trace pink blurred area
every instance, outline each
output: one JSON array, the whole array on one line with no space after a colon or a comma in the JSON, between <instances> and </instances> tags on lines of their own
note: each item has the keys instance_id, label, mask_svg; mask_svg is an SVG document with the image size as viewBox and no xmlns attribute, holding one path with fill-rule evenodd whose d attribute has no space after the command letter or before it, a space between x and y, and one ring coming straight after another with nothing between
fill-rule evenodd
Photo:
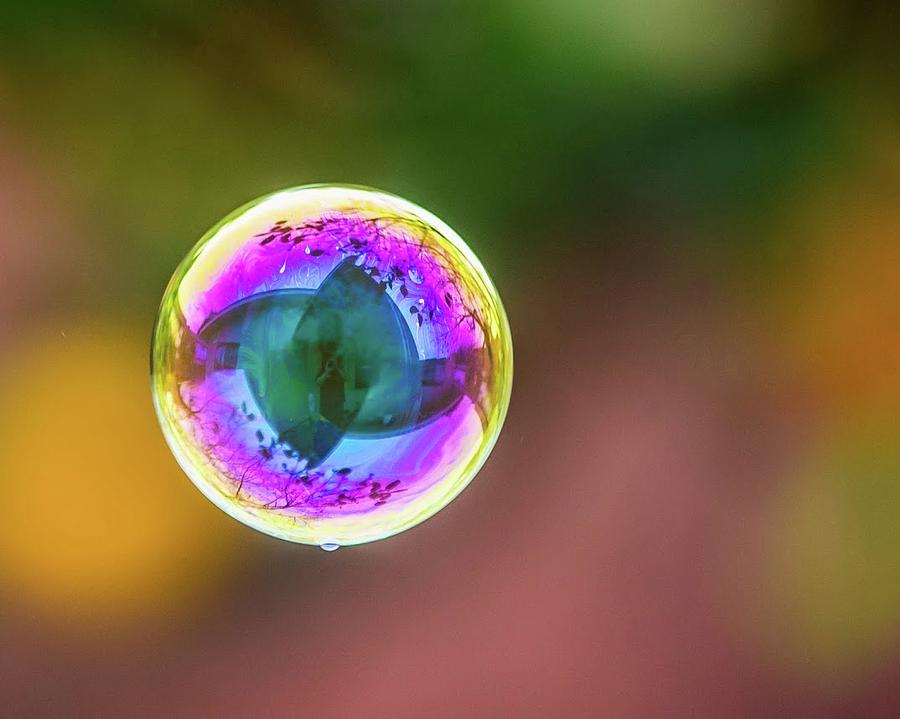
<instances>
[{"instance_id":1,"label":"pink blurred area","mask_svg":"<svg viewBox=\"0 0 900 719\"><path fill-rule=\"evenodd\" d=\"M45 283L55 281L66 265L71 263L78 252L79 242L77 230L69 223L61 200L59 184L41 168L21 132L5 126L0 116L0 228L0 251L2 255L4 289L0 296L0 341L21 326L27 309L42 306L53 300L40 290Z\"/></svg>"},{"instance_id":2,"label":"pink blurred area","mask_svg":"<svg viewBox=\"0 0 900 719\"><path fill-rule=\"evenodd\" d=\"M568 262L567 284L578 293L554 293L536 304L534 293L509 297L517 346L517 389L504 435L485 471L455 504L421 527L387 542L339 551L333 555L256 540L256 567L245 566L227 592L195 617L165 619L157 629L100 641L61 640L36 621L5 629L3 698L14 716L216 717L310 715L325 717L592 716L890 716L900 710L897 665L887 661L864 673L806 675L777 637L765 639L766 598L760 599L762 534L777 482L790 466L790 449L803 441L803 409L782 400L760 346L747 343L741 320L722 307L707 278L640 256L613 259L599 276Z\"/></svg>"}]
</instances>

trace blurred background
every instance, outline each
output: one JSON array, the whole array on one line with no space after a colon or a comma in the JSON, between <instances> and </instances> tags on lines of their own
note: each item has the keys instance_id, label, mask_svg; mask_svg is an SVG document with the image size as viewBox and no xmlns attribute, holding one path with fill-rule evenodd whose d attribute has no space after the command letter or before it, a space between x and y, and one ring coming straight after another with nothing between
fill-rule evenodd
<instances>
[{"instance_id":1,"label":"blurred background","mask_svg":"<svg viewBox=\"0 0 900 719\"><path fill-rule=\"evenodd\" d=\"M895 3L800 0L446 0L297 2L60 0L39 3L0 1L0 675L2 714L12 717L767 717L899 716L900 695L900 16ZM201 497L170 457L152 412L148 377L149 332L166 282L181 257L210 225L249 199L282 187L320 181L358 182L395 192L433 211L466 238L495 279L509 312L517 355L510 418L489 463L463 495L429 522L392 540L330 553L279 542L238 525Z\"/></svg>"}]
</instances>

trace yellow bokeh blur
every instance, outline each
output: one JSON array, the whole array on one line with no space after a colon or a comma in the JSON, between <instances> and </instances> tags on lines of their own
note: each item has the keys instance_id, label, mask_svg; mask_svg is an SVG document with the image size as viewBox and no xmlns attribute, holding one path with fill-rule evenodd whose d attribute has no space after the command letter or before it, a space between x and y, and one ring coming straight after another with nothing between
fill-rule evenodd
<instances>
[{"instance_id":1,"label":"yellow bokeh blur","mask_svg":"<svg viewBox=\"0 0 900 719\"><path fill-rule=\"evenodd\" d=\"M897 335L900 311L900 213L895 198L878 197L875 192L863 202L843 203L821 214L821 229L816 232L815 255L800 274L795 296L788 304L794 315L787 328L789 358L797 377L815 396L816 404L829 411L889 410L900 413L900 345Z\"/></svg>"},{"instance_id":2,"label":"yellow bokeh blur","mask_svg":"<svg viewBox=\"0 0 900 719\"><path fill-rule=\"evenodd\" d=\"M714 91L748 78L764 76L780 65L816 54L829 33L829 20L826 8L808 0L751 0L739 3L716 0L567 0L553 3L519 0L510 4L511 10L523 18L526 31L549 44L553 55L564 54L588 73L604 66L616 68L675 91L693 93Z\"/></svg>"},{"instance_id":3,"label":"yellow bokeh blur","mask_svg":"<svg viewBox=\"0 0 900 719\"><path fill-rule=\"evenodd\" d=\"M769 531L763 558L768 583L764 603L773 644L790 666L803 667L830 679L837 675L852 677L874 665L895 647L900 625L900 423L900 252L896 170L882 158L818 194L795 217L789 231L797 250L784 264L772 295L780 318L777 332L785 384L805 408L805 443L780 481L769 512Z\"/></svg>"},{"instance_id":4,"label":"yellow bokeh blur","mask_svg":"<svg viewBox=\"0 0 900 719\"><path fill-rule=\"evenodd\" d=\"M4 442L0 465L3 500L0 512L0 590L11 603L64 620L86 623L135 620L170 614L191 606L225 577L235 558L235 529L230 520L204 500L178 468L161 437L150 400L146 341L125 328L86 322L56 322L10 343L0 360L0 384L5 400L0 411L0 429Z\"/></svg>"},{"instance_id":5,"label":"yellow bokeh blur","mask_svg":"<svg viewBox=\"0 0 900 719\"><path fill-rule=\"evenodd\" d=\"M869 667L893 649L900 626L900 553L900 444L897 440L897 416L842 422L811 453L803 469L784 487L776 502L769 555L771 623L778 636L771 637L791 664L819 672L854 674Z\"/></svg>"}]
</instances>

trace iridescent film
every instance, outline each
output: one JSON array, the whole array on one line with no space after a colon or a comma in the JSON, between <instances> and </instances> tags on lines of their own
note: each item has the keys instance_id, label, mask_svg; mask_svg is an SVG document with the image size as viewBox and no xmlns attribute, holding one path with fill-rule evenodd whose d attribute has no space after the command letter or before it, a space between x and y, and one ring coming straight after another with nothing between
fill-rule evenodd
<instances>
[{"instance_id":1,"label":"iridescent film","mask_svg":"<svg viewBox=\"0 0 900 719\"><path fill-rule=\"evenodd\" d=\"M477 473L497 439L508 405L513 375L509 325L497 292L477 258L453 230L430 213L398 197L359 187L322 185L290 189L263 197L237 210L209 231L181 263L165 292L152 339L152 384L154 401L166 439L183 469L208 498L235 518L259 530L287 540L333 548L385 538L420 523L449 503Z\"/></svg>"}]
</instances>

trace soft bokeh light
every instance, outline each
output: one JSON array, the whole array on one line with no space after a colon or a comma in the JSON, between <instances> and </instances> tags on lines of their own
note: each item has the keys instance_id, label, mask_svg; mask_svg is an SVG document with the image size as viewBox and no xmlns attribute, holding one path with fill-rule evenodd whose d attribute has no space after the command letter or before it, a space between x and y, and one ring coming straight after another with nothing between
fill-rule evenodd
<instances>
[{"instance_id":1,"label":"soft bokeh light","mask_svg":"<svg viewBox=\"0 0 900 719\"><path fill-rule=\"evenodd\" d=\"M894 650L900 627L900 504L900 444L897 440L898 415L875 418L853 417L824 436L797 473L786 482L774 510L769 560L774 616L767 617L777 629L768 640L782 648L790 666L806 673L825 671L826 682L837 673L846 672L857 675L874 667Z\"/></svg>"},{"instance_id":2,"label":"soft bokeh light","mask_svg":"<svg viewBox=\"0 0 900 719\"><path fill-rule=\"evenodd\" d=\"M0 699L4 716L240 717L249 715L337 717L819 717L900 716L900 441L900 31L895 3L811 0L503 1L213 2L60 0L49 3L0 3L0 441ZM171 458L153 417L148 378L149 333L167 282L182 257L211 224L250 197L316 182L365 184L411 198L455 228L480 258L504 300L516 348L517 376L507 424L479 479L427 523L387 540L328 553L277 541L239 526L203 499Z\"/></svg>"},{"instance_id":3,"label":"soft bokeh light","mask_svg":"<svg viewBox=\"0 0 900 719\"><path fill-rule=\"evenodd\" d=\"M736 81L753 80L766 76L785 64L806 60L822 50L830 30L831 10L823 4L802 0L754 0L738 3L718 0L565 0L552 4L530 0L509 3L511 9L522 13L525 29L543 41L541 49L551 57L565 57L580 73L626 75L632 83L652 85L659 92L705 93L733 85Z\"/></svg>"},{"instance_id":4,"label":"soft bokeh light","mask_svg":"<svg viewBox=\"0 0 900 719\"><path fill-rule=\"evenodd\" d=\"M144 377L147 360L144 338L132 329L86 319L60 320L33 328L5 347L0 363L4 410L0 416L0 428L9 441L0 457L0 479L5 500L0 508L0 573L5 599L20 609L32 607L80 632L86 624L154 620L160 614L195 611L202 596L219 587L237 556L231 521L213 511L183 478L161 439L151 412Z\"/></svg>"},{"instance_id":5,"label":"soft bokeh light","mask_svg":"<svg viewBox=\"0 0 900 719\"><path fill-rule=\"evenodd\" d=\"M788 291L779 296L786 306L785 345L795 380L809 392L822 410L834 413L875 408L892 409L900 419L900 289L900 174L865 176L859 183L841 185L841 197L829 192L825 202L816 209L812 228L791 226L805 240L804 259L792 265L796 278L786 281Z\"/></svg>"}]
</instances>

